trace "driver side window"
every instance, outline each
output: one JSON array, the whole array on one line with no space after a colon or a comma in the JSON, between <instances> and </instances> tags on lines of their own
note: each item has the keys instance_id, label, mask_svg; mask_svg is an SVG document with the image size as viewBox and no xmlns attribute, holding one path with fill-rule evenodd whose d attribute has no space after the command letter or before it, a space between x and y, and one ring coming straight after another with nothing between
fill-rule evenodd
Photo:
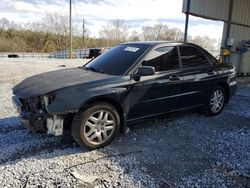
<instances>
[{"instance_id":1,"label":"driver side window","mask_svg":"<svg viewBox=\"0 0 250 188\"><path fill-rule=\"evenodd\" d=\"M142 63L142 66L152 66L154 67L156 72L178 69L179 67L179 59L178 52L176 47L171 47L167 46L169 47L161 47L154 50L148 55Z\"/></svg>"}]
</instances>

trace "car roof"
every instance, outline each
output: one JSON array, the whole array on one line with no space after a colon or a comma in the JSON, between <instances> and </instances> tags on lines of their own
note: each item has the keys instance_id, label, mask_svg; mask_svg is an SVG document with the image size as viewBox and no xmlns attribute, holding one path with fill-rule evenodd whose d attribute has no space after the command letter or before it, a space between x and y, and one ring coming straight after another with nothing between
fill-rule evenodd
<instances>
[{"instance_id":1,"label":"car roof","mask_svg":"<svg viewBox=\"0 0 250 188\"><path fill-rule=\"evenodd\" d=\"M152 47L161 45L176 46L183 45L183 44L187 45L198 46L192 43L177 42L175 41L136 41L134 42L127 42L122 44L129 45L146 45Z\"/></svg>"}]
</instances>

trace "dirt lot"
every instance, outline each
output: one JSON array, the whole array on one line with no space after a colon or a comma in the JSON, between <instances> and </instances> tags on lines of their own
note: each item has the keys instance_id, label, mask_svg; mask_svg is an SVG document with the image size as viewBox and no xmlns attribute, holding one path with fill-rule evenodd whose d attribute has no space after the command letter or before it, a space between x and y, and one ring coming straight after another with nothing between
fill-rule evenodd
<instances>
[{"instance_id":1,"label":"dirt lot","mask_svg":"<svg viewBox=\"0 0 250 188\"><path fill-rule=\"evenodd\" d=\"M20 123L18 116L11 104L11 87L25 77L50 70L61 69L66 67L79 66L86 61L82 60L27 59L0 59L0 183L1 187L250 187L250 83L241 79L242 85L239 89L236 96L234 96L221 115L214 117L207 117L195 111L173 114L148 120L130 125L130 132L126 135L121 135L110 145L104 148L93 151L89 151L78 146L69 134L59 137L43 134L33 134L28 132Z\"/></svg>"}]
</instances>

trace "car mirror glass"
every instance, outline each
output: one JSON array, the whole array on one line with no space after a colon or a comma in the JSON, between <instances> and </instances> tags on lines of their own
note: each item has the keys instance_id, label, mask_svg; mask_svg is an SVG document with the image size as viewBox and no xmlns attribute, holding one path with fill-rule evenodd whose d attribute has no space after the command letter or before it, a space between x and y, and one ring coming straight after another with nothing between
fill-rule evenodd
<instances>
[{"instance_id":1,"label":"car mirror glass","mask_svg":"<svg viewBox=\"0 0 250 188\"><path fill-rule=\"evenodd\" d=\"M139 68L137 72L137 75L142 76L148 76L156 74L155 73L155 68L151 66L143 66L139 67Z\"/></svg>"}]
</instances>

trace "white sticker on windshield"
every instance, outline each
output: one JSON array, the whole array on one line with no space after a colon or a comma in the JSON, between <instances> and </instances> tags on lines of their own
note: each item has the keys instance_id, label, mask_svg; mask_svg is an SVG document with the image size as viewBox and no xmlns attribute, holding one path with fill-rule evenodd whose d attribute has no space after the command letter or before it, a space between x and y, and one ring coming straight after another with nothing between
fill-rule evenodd
<instances>
[{"instance_id":1,"label":"white sticker on windshield","mask_svg":"<svg viewBox=\"0 0 250 188\"><path fill-rule=\"evenodd\" d=\"M139 50L139 48L133 47L129 47L129 46L125 48L124 51L126 51L135 52Z\"/></svg>"}]
</instances>

